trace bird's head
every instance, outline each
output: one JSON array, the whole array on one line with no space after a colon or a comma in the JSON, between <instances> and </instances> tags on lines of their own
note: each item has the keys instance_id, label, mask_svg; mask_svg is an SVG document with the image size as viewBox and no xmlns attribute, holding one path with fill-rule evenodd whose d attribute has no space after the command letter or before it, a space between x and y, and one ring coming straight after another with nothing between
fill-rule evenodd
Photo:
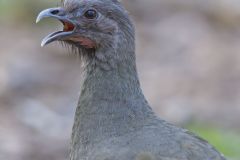
<instances>
[{"instance_id":1,"label":"bird's head","mask_svg":"<svg viewBox=\"0 0 240 160\"><path fill-rule=\"evenodd\" d=\"M62 4L62 6L57 8L52 8L44 10L39 14L36 21L38 22L44 18L52 17L62 22L63 26L63 30L52 33L44 38L42 42L42 46L44 46L55 41L59 41L64 42L85 52L92 52L98 50L109 48L115 49L119 47L124 47L124 44L134 43L134 28L129 17L127 12L118 0L65 0Z\"/></svg>"}]
</instances>

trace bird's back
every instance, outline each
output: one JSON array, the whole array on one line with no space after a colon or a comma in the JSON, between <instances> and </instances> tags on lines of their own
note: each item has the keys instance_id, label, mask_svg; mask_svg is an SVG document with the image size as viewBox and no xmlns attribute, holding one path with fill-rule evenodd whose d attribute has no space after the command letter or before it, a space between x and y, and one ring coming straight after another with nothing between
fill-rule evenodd
<instances>
[{"instance_id":1,"label":"bird's back","mask_svg":"<svg viewBox=\"0 0 240 160\"><path fill-rule=\"evenodd\" d=\"M161 120L157 119L151 124L147 125L140 129L136 131L126 133L126 134L115 137L110 137L93 145L91 149L87 148L89 152L81 155L85 155L87 157L83 157L73 160L224 160L226 159L209 144L204 140L185 130L181 128L176 127Z\"/></svg>"}]
</instances>

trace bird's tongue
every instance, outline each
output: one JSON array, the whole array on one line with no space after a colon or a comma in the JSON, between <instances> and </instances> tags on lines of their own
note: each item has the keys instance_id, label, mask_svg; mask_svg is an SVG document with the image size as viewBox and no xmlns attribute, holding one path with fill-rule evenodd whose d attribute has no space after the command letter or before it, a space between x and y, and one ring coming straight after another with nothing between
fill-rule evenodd
<instances>
[{"instance_id":1,"label":"bird's tongue","mask_svg":"<svg viewBox=\"0 0 240 160\"><path fill-rule=\"evenodd\" d=\"M62 21L63 25L63 31L66 32L73 31L75 27L72 23Z\"/></svg>"}]
</instances>

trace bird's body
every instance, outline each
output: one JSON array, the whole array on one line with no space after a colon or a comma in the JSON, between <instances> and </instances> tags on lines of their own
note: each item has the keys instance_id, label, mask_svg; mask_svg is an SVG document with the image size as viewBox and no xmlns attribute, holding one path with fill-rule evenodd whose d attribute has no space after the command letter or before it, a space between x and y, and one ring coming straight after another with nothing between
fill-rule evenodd
<instances>
[{"instance_id":1,"label":"bird's body","mask_svg":"<svg viewBox=\"0 0 240 160\"><path fill-rule=\"evenodd\" d=\"M141 89L136 69L135 58L135 47L134 28L125 10L117 0L65 0L63 8L48 9L44 11L39 15L38 20L47 17L54 17L62 21L64 25L64 31L52 34L43 40L44 45L56 40L64 41L76 48L82 58L84 66L84 77L78 106L76 112L72 136L70 160L224 160L226 159L205 141L190 133L184 129L176 127L162 120L155 115L145 98Z\"/></svg>"},{"instance_id":2,"label":"bird's body","mask_svg":"<svg viewBox=\"0 0 240 160\"><path fill-rule=\"evenodd\" d=\"M106 71L96 65L89 65L85 71L85 77L78 106L75 117L75 123L73 129L71 155L71 160L224 160L224 158L211 146L205 141L195 136L186 130L174 126L162 120L155 115L145 99L139 87L137 75L133 66L129 68L130 65L126 65L127 69L122 71L116 70Z\"/></svg>"}]
</instances>

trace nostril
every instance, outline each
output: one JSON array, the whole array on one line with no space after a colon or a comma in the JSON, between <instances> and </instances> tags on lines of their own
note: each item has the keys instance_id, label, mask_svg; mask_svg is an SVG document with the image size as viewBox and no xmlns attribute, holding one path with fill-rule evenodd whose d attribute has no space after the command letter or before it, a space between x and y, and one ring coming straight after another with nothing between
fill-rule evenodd
<instances>
[{"instance_id":1,"label":"nostril","mask_svg":"<svg viewBox=\"0 0 240 160\"><path fill-rule=\"evenodd\" d=\"M59 13L59 10L57 9L54 10L53 11L52 9L51 14L56 15Z\"/></svg>"}]
</instances>

